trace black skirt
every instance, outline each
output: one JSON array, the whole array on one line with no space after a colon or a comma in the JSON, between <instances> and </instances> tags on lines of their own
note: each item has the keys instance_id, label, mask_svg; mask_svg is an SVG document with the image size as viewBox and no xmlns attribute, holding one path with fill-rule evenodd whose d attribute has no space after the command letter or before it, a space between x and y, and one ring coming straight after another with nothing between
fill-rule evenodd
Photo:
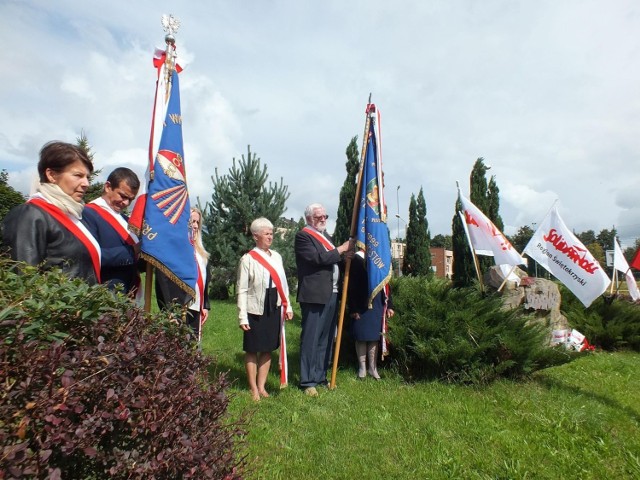
<instances>
[{"instance_id":1,"label":"black skirt","mask_svg":"<svg viewBox=\"0 0 640 480\"><path fill-rule=\"evenodd\" d=\"M248 318L250 330L244 331L243 342L243 351L252 353L263 352L270 352L279 348L280 344L281 308L277 306L277 288L266 288L264 311L262 315L248 314Z\"/></svg>"}]
</instances>

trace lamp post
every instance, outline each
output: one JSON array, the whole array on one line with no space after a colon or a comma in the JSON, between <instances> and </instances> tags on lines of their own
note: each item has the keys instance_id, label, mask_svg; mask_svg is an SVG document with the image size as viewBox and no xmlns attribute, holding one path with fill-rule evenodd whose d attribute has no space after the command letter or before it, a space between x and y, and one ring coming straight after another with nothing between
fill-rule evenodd
<instances>
[{"instance_id":1,"label":"lamp post","mask_svg":"<svg viewBox=\"0 0 640 480\"><path fill-rule=\"evenodd\" d=\"M532 259L534 261L535 275L536 279L538 276L537 263L536 261ZM532 225L534 234L535 234L536 228L536 222L532 222Z\"/></svg>"},{"instance_id":2,"label":"lamp post","mask_svg":"<svg viewBox=\"0 0 640 480\"><path fill-rule=\"evenodd\" d=\"M400 185L398 185L396 190L397 198L397 212L396 217L398 218L397 227L397 234L396 238L398 241L399 237L400 226L399 221L399 214L400 210L399 201L399 193Z\"/></svg>"},{"instance_id":3,"label":"lamp post","mask_svg":"<svg viewBox=\"0 0 640 480\"><path fill-rule=\"evenodd\" d=\"M398 276L400 276L400 259L405 257L404 256L404 252L402 248L399 248L398 251L399 251L398 266ZM398 220L398 235L399 233L399 225L400 219L407 226L407 222L398 214L397 214L395 215ZM398 247L401 247L402 243L398 241ZM402 256L400 256L400 253L402 253Z\"/></svg>"},{"instance_id":4,"label":"lamp post","mask_svg":"<svg viewBox=\"0 0 640 480\"><path fill-rule=\"evenodd\" d=\"M400 253L401 249L399 248L400 244L399 240L400 224L399 222L400 218L399 213L400 209L399 202L399 193L400 185L398 185L396 190L397 198L397 212L396 217L398 218L397 223L397 230L396 243L398 247L397 271L397 276L399 277L401 273L400 270Z\"/></svg>"}]
</instances>

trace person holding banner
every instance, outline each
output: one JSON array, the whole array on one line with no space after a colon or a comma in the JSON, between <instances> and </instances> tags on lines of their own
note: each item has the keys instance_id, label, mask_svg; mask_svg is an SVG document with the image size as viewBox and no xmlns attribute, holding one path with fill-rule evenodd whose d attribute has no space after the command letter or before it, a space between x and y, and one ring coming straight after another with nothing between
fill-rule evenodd
<instances>
[{"instance_id":1,"label":"person holding banner","mask_svg":"<svg viewBox=\"0 0 640 480\"><path fill-rule=\"evenodd\" d=\"M82 201L89 186L89 178L93 170L93 164L83 149L68 143L53 141L44 145L40 152L38 170L40 183L35 194L31 196L27 202L12 209L4 219L3 234L3 243L9 247L12 259L41 267L44 271L58 266L70 278L80 278L91 284L100 283L100 273L101 253L98 243L81 221L84 205Z\"/></svg>"},{"instance_id":2,"label":"person holding banner","mask_svg":"<svg viewBox=\"0 0 640 480\"><path fill-rule=\"evenodd\" d=\"M245 353L245 365L249 386L253 400L259 401L261 397L270 397L265 387L271 363L271 351L281 348L281 386L286 384L286 357L282 323L283 318L290 321L293 317L293 311L289 301L289 291L281 255L270 249L273 239L273 225L267 218L258 218L253 221L250 227L256 246L241 258L238 269L237 282L237 304L239 315L239 325L243 332L243 349Z\"/></svg>"},{"instance_id":3,"label":"person holding banner","mask_svg":"<svg viewBox=\"0 0 640 480\"><path fill-rule=\"evenodd\" d=\"M371 308L368 307L368 280L365 257L365 251L359 250L355 255L351 263L348 296L349 309L351 320L351 334L355 342L355 346L358 362L358 379L364 379L367 373L376 380L380 379L377 369L378 348L383 330L383 320L394 316L393 304L389 290L386 286L379 291L373 299Z\"/></svg>"},{"instance_id":4,"label":"person holding banner","mask_svg":"<svg viewBox=\"0 0 640 480\"><path fill-rule=\"evenodd\" d=\"M200 340L201 336L201 330L208 317L210 306L208 291L209 291L209 281L208 266L209 254L204 248L202 241L202 212L196 207L190 208L190 218L189 222L191 242L193 243L195 258L198 270L198 276L195 291L196 295L194 299L187 308L186 317L187 323L193 330Z\"/></svg>"},{"instance_id":5,"label":"person holding banner","mask_svg":"<svg viewBox=\"0 0 640 480\"><path fill-rule=\"evenodd\" d=\"M323 205L316 203L306 206L305 215L307 224L295 237L295 250L298 280L298 288L297 299L301 306L302 318L302 326L300 348L300 386L307 395L314 397L318 395L315 386L328 384L326 377L329 364L336 325L339 272L338 264L342 261L342 255L353 255L354 240L348 240L338 247L334 246L331 239L326 232L327 213Z\"/></svg>"},{"instance_id":6,"label":"person holding banner","mask_svg":"<svg viewBox=\"0 0 640 480\"><path fill-rule=\"evenodd\" d=\"M102 252L101 275L102 283L106 284L110 290L115 290L119 285L125 294L130 294L134 289L139 287L139 276L137 266L138 238L128 230L128 217L122 213L135 198L140 187L140 182L136 174L128 168L120 167L112 171L105 182L102 196L87 204L84 208L82 222L99 243Z\"/></svg>"}]
</instances>

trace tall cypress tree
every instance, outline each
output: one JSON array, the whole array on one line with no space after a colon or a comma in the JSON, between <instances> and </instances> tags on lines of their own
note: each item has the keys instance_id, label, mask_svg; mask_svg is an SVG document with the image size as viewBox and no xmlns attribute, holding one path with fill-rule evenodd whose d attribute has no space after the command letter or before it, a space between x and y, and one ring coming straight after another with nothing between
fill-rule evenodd
<instances>
[{"instance_id":1,"label":"tall cypress tree","mask_svg":"<svg viewBox=\"0 0 640 480\"><path fill-rule=\"evenodd\" d=\"M430 237L426 215L426 203L424 198L423 189L421 188L417 198L412 194L409 207L409 221L407 229L405 257L403 267L403 272L405 275L428 276L432 275L431 265L430 242Z\"/></svg>"},{"instance_id":2,"label":"tall cypress tree","mask_svg":"<svg viewBox=\"0 0 640 480\"><path fill-rule=\"evenodd\" d=\"M235 281L236 270L240 257L254 246L250 229L251 222L258 217L267 217L276 227L285 209L285 203L289 196L288 188L281 178L279 183L268 182L267 166L262 164L256 154L251 152L249 145L246 158L243 154L240 160L234 159L228 174L219 175L217 168L212 178L213 190L210 202L206 204L203 214L203 226L206 228L202 238L206 248L211 254L211 261L216 270L212 276L227 285ZM224 287L219 290L224 292Z\"/></svg>"},{"instance_id":3,"label":"tall cypress tree","mask_svg":"<svg viewBox=\"0 0 640 480\"><path fill-rule=\"evenodd\" d=\"M460 288L470 286L475 278L475 269L473 263L473 258L470 251L463 223L458 212L462 211L462 205L459 197L456 201L454 215L452 221L452 242L453 264L453 272L452 279L454 286Z\"/></svg>"},{"instance_id":4,"label":"tall cypress tree","mask_svg":"<svg viewBox=\"0 0 640 480\"><path fill-rule=\"evenodd\" d=\"M499 189L496 182L495 175L492 175L489 181L488 188L488 209L486 214L488 217L502 233L504 229L504 224L499 212L500 201L499 196Z\"/></svg>"},{"instance_id":5,"label":"tall cypress tree","mask_svg":"<svg viewBox=\"0 0 640 480\"><path fill-rule=\"evenodd\" d=\"M357 142L357 136L353 136L345 151L347 159L345 165L347 174L340 192L338 210L333 238L336 245L340 245L350 238L351 230L351 226L354 202L356 193L356 181L359 170L359 158Z\"/></svg>"},{"instance_id":6,"label":"tall cypress tree","mask_svg":"<svg viewBox=\"0 0 640 480\"><path fill-rule=\"evenodd\" d=\"M412 275L414 272L414 245L413 236L415 235L413 226L415 226L417 222L417 203L414 194L411 194L409 205L409 220L406 231L405 241L406 245L404 258L402 266L402 271L403 275Z\"/></svg>"},{"instance_id":7,"label":"tall cypress tree","mask_svg":"<svg viewBox=\"0 0 640 480\"><path fill-rule=\"evenodd\" d=\"M491 207L489 191L489 185L487 181L486 174L489 168L484 164L484 159L481 157L476 160L470 176L470 199L489 219L493 221L491 214ZM492 257L483 256L479 256L478 261L481 275L489 269L494 263Z\"/></svg>"},{"instance_id":8,"label":"tall cypress tree","mask_svg":"<svg viewBox=\"0 0 640 480\"><path fill-rule=\"evenodd\" d=\"M484 163L484 159L481 157L475 161L470 177L470 199L486 216L489 209L489 202L487 193L488 191L488 185L486 177L486 173L488 169Z\"/></svg>"}]
</instances>

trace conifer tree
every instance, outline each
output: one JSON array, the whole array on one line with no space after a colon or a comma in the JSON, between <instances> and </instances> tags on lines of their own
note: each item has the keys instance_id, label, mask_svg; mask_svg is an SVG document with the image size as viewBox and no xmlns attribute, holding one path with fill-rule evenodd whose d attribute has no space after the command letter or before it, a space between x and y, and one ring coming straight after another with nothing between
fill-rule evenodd
<instances>
[{"instance_id":1,"label":"conifer tree","mask_svg":"<svg viewBox=\"0 0 640 480\"><path fill-rule=\"evenodd\" d=\"M410 226L416 224L417 210L417 204L414 193L412 193L410 198L409 207L409 222L407 226L405 238L406 247L405 248L405 253L402 266L402 271L403 275L410 275L414 273L413 260L413 229L410 233Z\"/></svg>"},{"instance_id":2,"label":"conifer tree","mask_svg":"<svg viewBox=\"0 0 640 480\"><path fill-rule=\"evenodd\" d=\"M280 254L282 258L284 268L289 285L289 289L292 294L295 292L297 283L297 271L294 247L296 233L306 225L306 220L302 217L296 222L293 218L289 219L282 217L274 225L274 236L272 248Z\"/></svg>"},{"instance_id":3,"label":"conifer tree","mask_svg":"<svg viewBox=\"0 0 640 480\"><path fill-rule=\"evenodd\" d=\"M470 199L472 203L481 210L484 214L488 216L489 206L489 202L487 193L488 191L488 185L486 177L487 167L484 163L484 159L481 157L476 160L470 176Z\"/></svg>"},{"instance_id":4,"label":"conifer tree","mask_svg":"<svg viewBox=\"0 0 640 480\"><path fill-rule=\"evenodd\" d=\"M428 276L432 274L431 266L430 241L430 237L426 215L426 203L424 198L423 189L421 188L417 198L412 194L409 207L409 221L407 229L406 242L406 248L403 266L403 273L406 275L423 276Z\"/></svg>"},{"instance_id":5,"label":"conifer tree","mask_svg":"<svg viewBox=\"0 0 640 480\"><path fill-rule=\"evenodd\" d=\"M470 178L470 199L502 232L502 221L498 214L499 204L499 199L492 197L490 187L497 192L499 191L493 175L488 183L487 181L486 174L490 167L486 166L482 157L479 157L475 163ZM478 256L478 261L481 275L488 271L494 264L493 258L486 256ZM499 221L500 225L496 224L496 216Z\"/></svg>"},{"instance_id":6,"label":"conifer tree","mask_svg":"<svg viewBox=\"0 0 640 480\"><path fill-rule=\"evenodd\" d=\"M488 217L502 233L504 229L504 224L499 212L500 201L499 196L499 189L496 182L495 175L492 175L489 181L488 188L488 209L486 214Z\"/></svg>"},{"instance_id":7,"label":"conifer tree","mask_svg":"<svg viewBox=\"0 0 640 480\"><path fill-rule=\"evenodd\" d=\"M345 151L347 159L345 165L347 173L346 177L340 192L338 211L336 221L336 225L333 238L335 244L340 245L350 238L351 230L351 226L357 183L356 181L359 170L359 158L357 142L357 136L353 136Z\"/></svg>"},{"instance_id":8,"label":"conifer tree","mask_svg":"<svg viewBox=\"0 0 640 480\"><path fill-rule=\"evenodd\" d=\"M470 286L475 278L475 268L473 264L473 258L469 246L462 220L458 212L462 211L462 205L459 197L456 201L454 215L452 221L452 241L453 263L453 271L452 280L455 287L461 288Z\"/></svg>"},{"instance_id":9,"label":"conifer tree","mask_svg":"<svg viewBox=\"0 0 640 480\"><path fill-rule=\"evenodd\" d=\"M233 159L233 163L227 175L220 175L217 169L212 177L213 191L210 202L206 204L203 214L203 225L206 229L203 238L206 249L211 253L211 261L216 270L212 278L216 277L226 285L233 284L235 280L236 270L240 257L254 246L250 228L251 222L258 217L268 218L275 226L279 224L279 220L286 209L285 203L289 196L288 188L281 178L279 183L268 182L267 166L261 164L260 158L247 147L247 156L242 155L240 160ZM220 296L224 296L224 288L216 289L214 285L214 290L221 292Z\"/></svg>"},{"instance_id":10,"label":"conifer tree","mask_svg":"<svg viewBox=\"0 0 640 480\"><path fill-rule=\"evenodd\" d=\"M102 169L98 169L93 172L89 178L90 184L83 199L86 204L101 196L104 190L104 182L94 182L97 176L101 173ZM87 155L90 161L94 164L94 154L84 131L81 131L80 136L76 138L76 146L83 150Z\"/></svg>"}]
</instances>

